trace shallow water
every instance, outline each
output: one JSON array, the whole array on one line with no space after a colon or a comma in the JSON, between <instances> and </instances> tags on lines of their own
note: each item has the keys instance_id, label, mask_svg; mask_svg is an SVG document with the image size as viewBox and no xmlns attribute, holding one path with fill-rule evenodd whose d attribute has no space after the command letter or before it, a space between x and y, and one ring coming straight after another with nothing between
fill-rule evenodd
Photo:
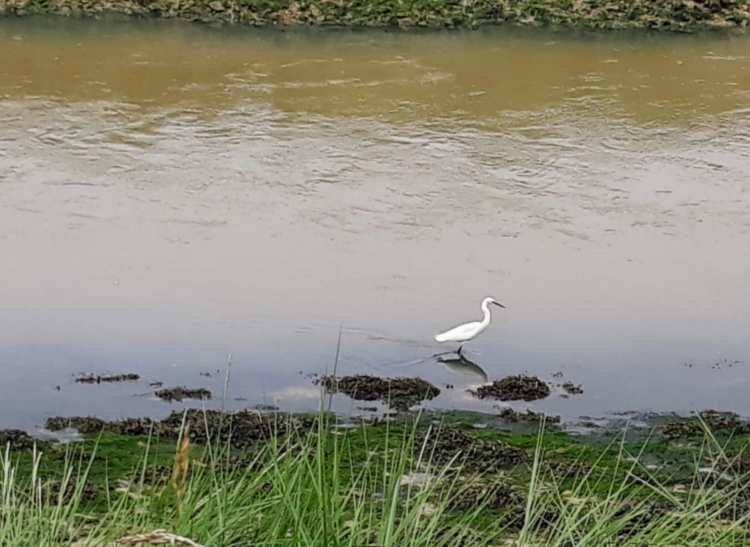
<instances>
[{"instance_id":1,"label":"shallow water","mask_svg":"<svg viewBox=\"0 0 750 547\"><path fill-rule=\"evenodd\" d=\"M492 403L474 400L465 390L482 380L442 366L431 356L445 348L431 340L435 332L478 317L481 298L490 294L505 304L487 331L465 349L491 380L524 371L553 382L583 383L585 394L525 405L570 417L636 410L685 412L710 407L750 414L750 357L746 338L750 328L750 37L715 34L688 37L621 34L581 34L513 29L468 33L296 32L220 29L170 22L71 21L60 18L0 19L0 365L0 427L40 425L47 416L60 414L163 415L175 407L153 399L148 382L209 387L221 399L228 355L234 355L226 404L233 409L269 402L291 411L316 409L321 395L306 374L331 370L343 324L339 372L423 376L445 390L428 407L492 410ZM134 385L76 385L73 376L82 372L138 372L144 378ZM335 409L354 413L361 404L336 396Z\"/></svg>"}]
</instances>

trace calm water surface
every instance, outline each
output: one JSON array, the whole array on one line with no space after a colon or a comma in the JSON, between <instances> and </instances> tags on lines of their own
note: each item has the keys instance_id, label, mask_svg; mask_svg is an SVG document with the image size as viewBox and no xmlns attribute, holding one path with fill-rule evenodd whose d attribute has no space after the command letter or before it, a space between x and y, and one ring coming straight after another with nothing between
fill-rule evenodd
<instances>
[{"instance_id":1,"label":"calm water surface","mask_svg":"<svg viewBox=\"0 0 750 547\"><path fill-rule=\"evenodd\" d=\"M267 32L156 22L106 22L0 18L0 427L33 427L56 414L163 415L176 407L154 400L148 382L209 387L220 397L229 353L233 355L228 405L237 409L268 402L292 411L316 409L321 394L305 375L332 369L339 330L343 324L340 372L420 376L438 385L453 384L430 407L492 410L492 403L475 401L465 392L482 379L457 372L429 357L443 348L431 340L436 331L479 317L479 301L488 294L505 303L488 330L466 349L491 380L522 372L584 384L584 395L564 399L557 394L528 406L572 417L628 411L687 411L710 407L750 413L750 37L713 34L704 37L571 34L507 29L484 33L353 33ZM142 381L124 386L81 386L72 379L79 372L140 372ZM341 396L334 403L341 412L357 412L357 404Z\"/></svg>"}]
</instances>

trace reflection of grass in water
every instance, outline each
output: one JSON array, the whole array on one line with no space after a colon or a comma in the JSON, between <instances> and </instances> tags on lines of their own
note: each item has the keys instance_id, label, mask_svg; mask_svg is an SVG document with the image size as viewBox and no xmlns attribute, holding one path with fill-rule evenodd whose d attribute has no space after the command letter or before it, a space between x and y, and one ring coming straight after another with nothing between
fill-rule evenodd
<instances>
[{"instance_id":1,"label":"reflection of grass in water","mask_svg":"<svg viewBox=\"0 0 750 547\"><path fill-rule=\"evenodd\" d=\"M207 546L284 545L319 547L367 545L486 546L513 540L524 545L701 545L736 545L746 540L744 529L749 502L746 481L728 472L744 441L721 442L707 433L703 440L692 445L663 443L613 444L603 448L583 444L557 430L528 436L451 426L447 437L443 426L420 423L387 423L351 429L335 429L332 415L321 413L311 431L294 430L284 438L275 438L248 452L222 446L190 447L184 442L176 455L174 442L151 437L127 437L103 434L78 445L50 448L47 453L5 451L0 482L0 545L11 547L68 545L83 538L110 540L162 528ZM445 445L444 438L458 438L466 445L468 433L483 442L482 457L489 457L488 446L528 449L529 460L493 473L460 471L468 447ZM679 466L652 470L639 463L648 454L665 465L679 456Z\"/></svg>"}]
</instances>

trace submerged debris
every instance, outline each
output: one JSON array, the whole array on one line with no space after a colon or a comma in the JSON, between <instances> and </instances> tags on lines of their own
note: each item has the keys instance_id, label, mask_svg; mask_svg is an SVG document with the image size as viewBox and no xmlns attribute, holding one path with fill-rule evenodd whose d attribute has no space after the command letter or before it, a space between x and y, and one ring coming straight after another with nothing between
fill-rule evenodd
<instances>
[{"instance_id":1,"label":"submerged debris","mask_svg":"<svg viewBox=\"0 0 750 547\"><path fill-rule=\"evenodd\" d=\"M498 415L504 421L513 423L526 422L542 422L543 419L546 423L557 424L561 422L561 417L554 415L546 415L543 413L538 413L528 410L524 413L521 413L510 408L502 408Z\"/></svg>"},{"instance_id":2,"label":"submerged debris","mask_svg":"<svg viewBox=\"0 0 750 547\"><path fill-rule=\"evenodd\" d=\"M259 403L260 404L256 404L253 408L258 411L261 412L277 412L280 410L278 406L269 404Z\"/></svg>"},{"instance_id":3,"label":"submerged debris","mask_svg":"<svg viewBox=\"0 0 750 547\"><path fill-rule=\"evenodd\" d=\"M440 430L423 434L417 446L421 449L424 444L431 455L432 462L439 466L448 465L452 460L454 465L459 465L469 472L494 472L512 467L526 461L527 455L525 451L499 441L475 438L459 429L449 427Z\"/></svg>"},{"instance_id":4,"label":"submerged debris","mask_svg":"<svg viewBox=\"0 0 750 547\"><path fill-rule=\"evenodd\" d=\"M490 398L502 401L531 401L545 398L550 395L550 389L548 385L536 376L515 375L507 377L500 380L496 380L492 384L480 386L476 391L470 391L474 396L480 399Z\"/></svg>"},{"instance_id":5,"label":"submerged debris","mask_svg":"<svg viewBox=\"0 0 750 547\"><path fill-rule=\"evenodd\" d=\"M110 375L98 375L91 373L93 374L86 374L76 377L75 381L78 383L96 384L105 383L112 383L128 381L136 381L140 379L140 375L134 373Z\"/></svg>"},{"instance_id":6,"label":"submerged debris","mask_svg":"<svg viewBox=\"0 0 750 547\"><path fill-rule=\"evenodd\" d=\"M162 389L155 392L155 395L159 398L167 402L180 401L184 399L198 399L200 400L212 398L212 394L208 389L202 388L197 388L193 389L182 386L181 387L167 388Z\"/></svg>"},{"instance_id":7,"label":"submerged debris","mask_svg":"<svg viewBox=\"0 0 750 547\"><path fill-rule=\"evenodd\" d=\"M374 413L378 411L378 407L374 406L357 406L357 409L363 412L365 412Z\"/></svg>"},{"instance_id":8,"label":"submerged debris","mask_svg":"<svg viewBox=\"0 0 750 547\"><path fill-rule=\"evenodd\" d=\"M366 401L382 401L397 410L404 411L426 400L430 400L440 395L440 390L425 380L418 378L383 378L367 375L343 376L345 377L324 376L313 383L323 385L327 392L332 393L340 392L355 400Z\"/></svg>"},{"instance_id":9,"label":"submerged debris","mask_svg":"<svg viewBox=\"0 0 750 547\"><path fill-rule=\"evenodd\" d=\"M24 450L31 449L38 441L22 430L16 429L8 429L4 430L0 430L0 450L4 451L9 444L11 450Z\"/></svg>"}]
</instances>

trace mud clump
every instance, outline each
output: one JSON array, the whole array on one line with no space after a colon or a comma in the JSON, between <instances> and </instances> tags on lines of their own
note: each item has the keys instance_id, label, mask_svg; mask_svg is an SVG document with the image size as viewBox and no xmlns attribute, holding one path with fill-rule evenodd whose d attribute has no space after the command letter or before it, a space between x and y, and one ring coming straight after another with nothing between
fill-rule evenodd
<instances>
[{"instance_id":1,"label":"mud clump","mask_svg":"<svg viewBox=\"0 0 750 547\"><path fill-rule=\"evenodd\" d=\"M467 527L460 527L453 525L451 526L443 526L431 533L431 542L436 545L449 545L452 547L469 547L486 542L485 536L480 532Z\"/></svg>"},{"instance_id":2,"label":"mud clump","mask_svg":"<svg viewBox=\"0 0 750 547\"><path fill-rule=\"evenodd\" d=\"M448 506L451 509L468 510L474 510L480 506L485 509L493 510L523 506L523 499L507 484L500 482L494 482L487 484L473 484L459 490L455 495L451 497Z\"/></svg>"},{"instance_id":3,"label":"mud clump","mask_svg":"<svg viewBox=\"0 0 750 547\"><path fill-rule=\"evenodd\" d=\"M500 380L496 380L492 384L480 386L476 391L469 391L472 395L480 399L485 399L489 398L501 401L531 401L543 399L550 395L550 389L548 385L536 376L515 375L507 377Z\"/></svg>"},{"instance_id":4,"label":"mud clump","mask_svg":"<svg viewBox=\"0 0 750 547\"><path fill-rule=\"evenodd\" d=\"M572 395L579 395L584 393L582 386L582 384L577 385L571 382L565 382L560 386L565 390L567 394Z\"/></svg>"},{"instance_id":5,"label":"mud clump","mask_svg":"<svg viewBox=\"0 0 750 547\"><path fill-rule=\"evenodd\" d=\"M78 383L93 384L126 382L127 381L136 381L140 379L140 375L131 373L129 374L104 375L86 374L76 377L75 381Z\"/></svg>"},{"instance_id":6,"label":"mud clump","mask_svg":"<svg viewBox=\"0 0 750 547\"><path fill-rule=\"evenodd\" d=\"M254 411L222 412L218 410L189 409L185 415L185 423L190 426L189 435L191 442L204 445L211 443L217 443L221 445L229 444L235 448L247 448L259 441L285 435L298 428L305 429L312 427L314 418L295 419L291 418L281 418L272 414L260 414ZM179 431L183 420L183 412L173 412L170 416L160 422L161 426L176 435Z\"/></svg>"},{"instance_id":7,"label":"mud clump","mask_svg":"<svg viewBox=\"0 0 750 547\"><path fill-rule=\"evenodd\" d=\"M60 481L53 481L43 485L41 489L45 502L54 506L59 503L60 499L66 504L70 503L76 500L80 502L88 502L94 500L100 494L100 489L88 481L86 481L81 485L75 481L67 481L64 487Z\"/></svg>"},{"instance_id":8,"label":"mud clump","mask_svg":"<svg viewBox=\"0 0 750 547\"><path fill-rule=\"evenodd\" d=\"M426 400L430 400L440 395L440 390L428 382L419 378L382 378L366 375L354 375L341 377L324 376L314 382L322 385L328 393L342 393L355 400L364 401L380 401L399 411L404 411Z\"/></svg>"},{"instance_id":9,"label":"mud clump","mask_svg":"<svg viewBox=\"0 0 750 547\"><path fill-rule=\"evenodd\" d=\"M704 421L709 429L713 431L730 431L738 435L744 435L750 433L750 423L740 419L738 414L731 412L724 412L712 410L707 410L699 413L700 418Z\"/></svg>"},{"instance_id":10,"label":"mud clump","mask_svg":"<svg viewBox=\"0 0 750 547\"><path fill-rule=\"evenodd\" d=\"M665 517L669 512L675 509L666 502L659 501L655 503L648 503L639 505L634 502L626 503L613 514L613 520L618 520L622 519L624 522L617 534L622 537L632 537L636 535L659 519Z\"/></svg>"},{"instance_id":11,"label":"mud clump","mask_svg":"<svg viewBox=\"0 0 750 547\"><path fill-rule=\"evenodd\" d=\"M736 476L745 476L750 474L750 456L741 456L730 461L721 463L717 466L720 471L730 473Z\"/></svg>"},{"instance_id":12,"label":"mud clump","mask_svg":"<svg viewBox=\"0 0 750 547\"><path fill-rule=\"evenodd\" d=\"M197 388L193 389L182 386L183 387L166 388L156 391L155 395L162 400L168 402L180 402L186 399L196 399L198 400L211 399L213 394L207 389L203 388Z\"/></svg>"},{"instance_id":13,"label":"mud clump","mask_svg":"<svg viewBox=\"0 0 750 547\"><path fill-rule=\"evenodd\" d=\"M499 413L498 416L503 420L510 423L539 423L543 421L552 424L559 424L561 421L561 417L553 415L546 415L542 413L536 413L528 409L525 413L521 413L510 408L502 408Z\"/></svg>"},{"instance_id":14,"label":"mud clump","mask_svg":"<svg viewBox=\"0 0 750 547\"><path fill-rule=\"evenodd\" d=\"M669 439L689 438L699 436L703 431L702 427L696 422L684 420L686 421L680 421L670 422L661 427L661 431L663 435Z\"/></svg>"},{"instance_id":15,"label":"mud clump","mask_svg":"<svg viewBox=\"0 0 750 547\"><path fill-rule=\"evenodd\" d=\"M579 476L585 475L591 471L590 466L584 462L580 461L547 461L544 466L556 481L560 481Z\"/></svg>"},{"instance_id":16,"label":"mud clump","mask_svg":"<svg viewBox=\"0 0 750 547\"><path fill-rule=\"evenodd\" d=\"M35 444L43 444L32 437L24 431L17 429L7 429L5 430L0 430L0 450L5 450L9 445L11 451L16 451L32 449Z\"/></svg>"},{"instance_id":17,"label":"mud clump","mask_svg":"<svg viewBox=\"0 0 750 547\"><path fill-rule=\"evenodd\" d=\"M52 417L47 419L45 427L52 431L59 431L69 427L77 429L80 434L97 434L103 432L113 433L118 435L141 436L145 436L162 433L159 422L148 418L130 418L114 421L108 421L98 418L90 416L84 417Z\"/></svg>"},{"instance_id":18,"label":"mud clump","mask_svg":"<svg viewBox=\"0 0 750 547\"><path fill-rule=\"evenodd\" d=\"M750 434L750 423L740 419L738 414L731 412L723 412L712 410L707 410L699 413L697 418L690 418L678 420L665 424L661 429L662 434L669 439L697 437L704 435L705 433L702 421L711 433L726 432L736 435L745 435Z\"/></svg>"},{"instance_id":19,"label":"mud clump","mask_svg":"<svg viewBox=\"0 0 750 547\"><path fill-rule=\"evenodd\" d=\"M144 418L130 418L122 420L108 421L93 417L53 417L46 420L46 429L57 431L70 427L76 428L81 434L97 434L103 431L119 435L138 436L152 436L174 439L179 438L183 424L189 426L189 438L192 443L202 445L211 443L230 444L233 448L244 449L252 446L258 441L286 435L294 430L311 428L314 418L287 418L281 419L271 414L263 414L253 411L223 412L216 410L189 409L185 412L179 411L173 412L166 418L160 421Z\"/></svg>"},{"instance_id":20,"label":"mud clump","mask_svg":"<svg viewBox=\"0 0 750 547\"><path fill-rule=\"evenodd\" d=\"M528 457L525 451L499 441L481 439L475 438L457 428L446 428L428 435L424 434L417 444L418 447L426 446L428 451L432 454L432 462L440 467L450 464L459 465L469 472L496 472L503 469L507 469L527 461Z\"/></svg>"}]
</instances>

